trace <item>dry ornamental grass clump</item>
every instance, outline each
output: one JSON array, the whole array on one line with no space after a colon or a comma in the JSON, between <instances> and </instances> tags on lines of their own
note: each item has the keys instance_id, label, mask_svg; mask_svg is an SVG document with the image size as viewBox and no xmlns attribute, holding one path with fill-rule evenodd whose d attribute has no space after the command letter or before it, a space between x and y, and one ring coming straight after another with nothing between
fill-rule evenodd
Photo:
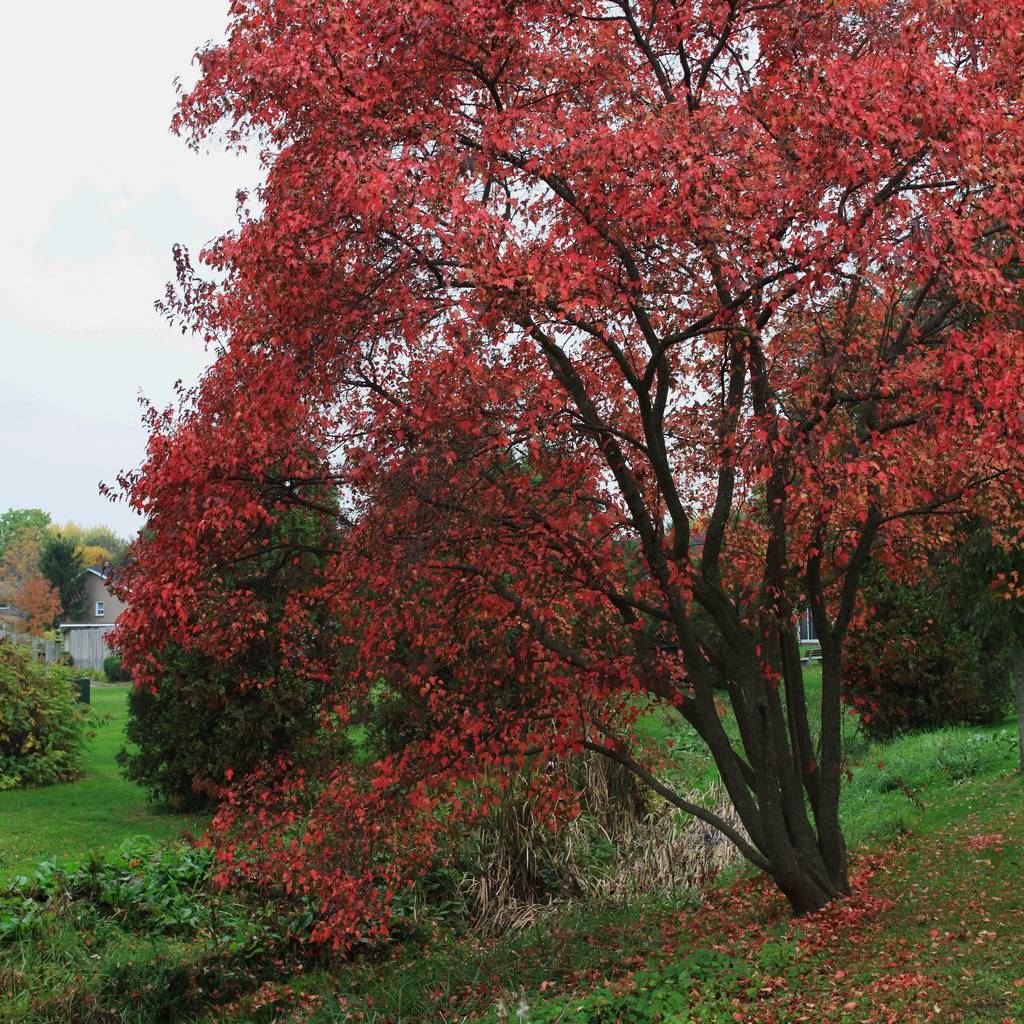
<instances>
[{"instance_id":1,"label":"dry ornamental grass clump","mask_svg":"<svg viewBox=\"0 0 1024 1024\"><path fill-rule=\"evenodd\" d=\"M464 876L463 893L479 930L490 935L533 926L540 917L560 912L573 902L593 900L618 902L690 892L698 897L724 867L741 859L733 844L719 832L639 787L627 771L602 757L587 754L559 770L576 772L581 812L562 828L553 829L542 819L525 778L509 785L498 809L478 829L479 869ZM742 831L738 817L721 786L716 784L705 791L696 790L685 795L687 799L707 807Z\"/></svg>"}]
</instances>

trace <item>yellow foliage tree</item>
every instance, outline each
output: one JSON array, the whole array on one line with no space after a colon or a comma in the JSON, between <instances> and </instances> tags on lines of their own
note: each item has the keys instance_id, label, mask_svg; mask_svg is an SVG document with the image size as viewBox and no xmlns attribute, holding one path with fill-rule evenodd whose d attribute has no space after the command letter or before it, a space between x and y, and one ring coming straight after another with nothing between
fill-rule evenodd
<instances>
[{"instance_id":1,"label":"yellow foliage tree","mask_svg":"<svg viewBox=\"0 0 1024 1024\"><path fill-rule=\"evenodd\" d=\"M19 531L6 546L0 564L0 604L17 605L17 595L28 580L37 573L43 534L42 530L29 528Z\"/></svg>"},{"instance_id":2,"label":"yellow foliage tree","mask_svg":"<svg viewBox=\"0 0 1024 1024\"><path fill-rule=\"evenodd\" d=\"M112 553L105 547L98 545L87 545L79 548L81 554L83 559L83 563L87 568L92 567L98 567L112 560Z\"/></svg>"}]
</instances>

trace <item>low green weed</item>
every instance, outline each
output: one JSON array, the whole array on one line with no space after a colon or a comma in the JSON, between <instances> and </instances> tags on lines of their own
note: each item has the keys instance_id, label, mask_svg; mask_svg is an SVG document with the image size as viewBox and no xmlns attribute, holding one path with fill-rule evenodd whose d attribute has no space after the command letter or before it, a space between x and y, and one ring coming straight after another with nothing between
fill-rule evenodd
<instances>
[{"instance_id":1,"label":"low green weed","mask_svg":"<svg viewBox=\"0 0 1024 1024\"><path fill-rule=\"evenodd\" d=\"M207 849L185 846L166 848L143 839L126 842L116 856L106 859L93 858L68 869L46 861L30 876L15 878L0 894L0 1001L7 1020L25 1024L65 1024L69 1019L94 1024L194 1020L205 1008L233 1002L270 979L284 979L319 959L319 951L306 945L313 917L310 907L297 900L247 899L245 893L222 893L211 884L212 854ZM10 993L4 992L5 977L18 980Z\"/></svg>"},{"instance_id":2,"label":"low green weed","mask_svg":"<svg viewBox=\"0 0 1024 1024\"><path fill-rule=\"evenodd\" d=\"M860 749L843 793L841 811L848 844L888 841L906 833L920 812L951 785L958 786L974 779L992 775L1011 768L1015 760L1016 732L1005 726L994 728L960 726L927 733L910 733L886 743L876 743Z\"/></svg>"},{"instance_id":3,"label":"low green weed","mask_svg":"<svg viewBox=\"0 0 1024 1024\"><path fill-rule=\"evenodd\" d=\"M743 961L712 949L696 949L677 960L653 970L639 972L622 982L600 986L579 997L549 999L531 1006L523 995L499 1002L486 1020L496 1022L516 1020L516 1024L560 1024L569 1020L590 1024L725 1024L733 1019L727 1008L728 998L744 989L749 981L749 970Z\"/></svg>"},{"instance_id":4,"label":"low green weed","mask_svg":"<svg viewBox=\"0 0 1024 1024\"><path fill-rule=\"evenodd\" d=\"M211 904L206 891L212 855L208 850L186 847L163 849L145 840L130 840L124 844L118 856L110 860L91 858L77 867L62 869L53 861L41 863L31 878L21 876L10 882L0 898L0 939L25 934L54 899L89 902L124 925L155 932L194 931L209 921Z\"/></svg>"}]
</instances>

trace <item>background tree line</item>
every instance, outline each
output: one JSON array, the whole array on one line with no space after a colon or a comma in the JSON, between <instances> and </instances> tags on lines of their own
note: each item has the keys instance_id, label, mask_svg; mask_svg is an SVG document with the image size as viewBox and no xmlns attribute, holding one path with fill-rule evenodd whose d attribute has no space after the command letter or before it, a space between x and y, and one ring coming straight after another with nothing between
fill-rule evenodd
<instances>
[{"instance_id":1,"label":"background tree line","mask_svg":"<svg viewBox=\"0 0 1024 1024\"><path fill-rule=\"evenodd\" d=\"M105 525L83 527L71 521L62 525L54 523L49 513L37 508L12 509L0 514L0 605L7 608L5 619L13 629L40 636L61 618L73 618L82 612L84 573L89 568L114 568L122 564L129 550L130 542Z\"/></svg>"}]
</instances>

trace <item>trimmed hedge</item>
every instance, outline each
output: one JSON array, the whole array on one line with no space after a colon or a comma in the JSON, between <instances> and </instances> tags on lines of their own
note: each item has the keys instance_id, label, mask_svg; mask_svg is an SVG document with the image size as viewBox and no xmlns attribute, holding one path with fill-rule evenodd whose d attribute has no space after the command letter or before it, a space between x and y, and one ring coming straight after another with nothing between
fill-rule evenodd
<instances>
[{"instance_id":1,"label":"trimmed hedge","mask_svg":"<svg viewBox=\"0 0 1024 1024\"><path fill-rule=\"evenodd\" d=\"M80 773L84 751L86 708L78 702L71 683L71 674L67 668L56 664L45 665L34 658L28 648L0 640L0 791L20 787L51 784L71 780Z\"/></svg>"},{"instance_id":2,"label":"trimmed hedge","mask_svg":"<svg viewBox=\"0 0 1024 1024\"><path fill-rule=\"evenodd\" d=\"M131 681L131 674L122 667L122 658L118 655L110 655L103 660L103 671L106 678L111 683Z\"/></svg>"}]
</instances>

